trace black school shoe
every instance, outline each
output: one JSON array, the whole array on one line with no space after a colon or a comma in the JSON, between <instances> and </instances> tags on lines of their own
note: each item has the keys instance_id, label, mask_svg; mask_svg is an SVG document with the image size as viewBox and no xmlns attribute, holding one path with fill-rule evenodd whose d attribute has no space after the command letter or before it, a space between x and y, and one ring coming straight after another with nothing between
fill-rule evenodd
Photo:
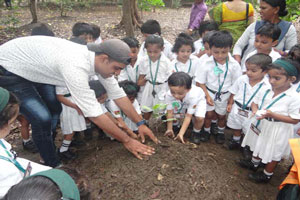
<instances>
[{"instance_id":1,"label":"black school shoe","mask_svg":"<svg viewBox=\"0 0 300 200\"><path fill-rule=\"evenodd\" d=\"M74 135L71 143L70 146L75 147L85 146L85 142L81 139L80 132L75 132L75 133Z\"/></svg>"},{"instance_id":2,"label":"black school shoe","mask_svg":"<svg viewBox=\"0 0 300 200\"><path fill-rule=\"evenodd\" d=\"M214 135L217 135L218 131L218 127L216 123L211 123L211 126L210 133Z\"/></svg>"},{"instance_id":3,"label":"black school shoe","mask_svg":"<svg viewBox=\"0 0 300 200\"><path fill-rule=\"evenodd\" d=\"M233 150L238 149L241 147L240 139L239 141L234 140L233 137L228 141L228 145L227 146L229 150Z\"/></svg>"},{"instance_id":4,"label":"black school shoe","mask_svg":"<svg viewBox=\"0 0 300 200\"><path fill-rule=\"evenodd\" d=\"M37 147L36 146L32 140L31 140L27 142L22 142L23 148L23 149L32 153L37 153L38 151Z\"/></svg>"},{"instance_id":5,"label":"black school shoe","mask_svg":"<svg viewBox=\"0 0 300 200\"><path fill-rule=\"evenodd\" d=\"M225 135L223 132L222 134L218 133L215 137L215 140L217 144L224 144L225 140Z\"/></svg>"},{"instance_id":6,"label":"black school shoe","mask_svg":"<svg viewBox=\"0 0 300 200\"><path fill-rule=\"evenodd\" d=\"M204 130L200 132L200 141L202 142L206 142L210 140L210 133L206 131L204 131Z\"/></svg>"},{"instance_id":7,"label":"black school shoe","mask_svg":"<svg viewBox=\"0 0 300 200\"><path fill-rule=\"evenodd\" d=\"M199 133L201 132L197 133L193 131L191 137L191 142L199 145L201 141L200 136L201 134Z\"/></svg>"},{"instance_id":8,"label":"black school shoe","mask_svg":"<svg viewBox=\"0 0 300 200\"><path fill-rule=\"evenodd\" d=\"M68 151L60 152L58 149L58 155L61 160L66 161L73 160L77 158L77 155L74 153L69 150L71 149L66 150Z\"/></svg>"},{"instance_id":9,"label":"black school shoe","mask_svg":"<svg viewBox=\"0 0 300 200\"><path fill-rule=\"evenodd\" d=\"M272 176L270 176L266 175L263 171L258 171L260 172L250 173L248 176L250 180L256 183L267 183L271 180Z\"/></svg>"},{"instance_id":10,"label":"black school shoe","mask_svg":"<svg viewBox=\"0 0 300 200\"><path fill-rule=\"evenodd\" d=\"M93 139L93 134L92 130L94 129L91 128L86 128L88 129L84 130L84 139L87 141L89 141Z\"/></svg>"},{"instance_id":11,"label":"black school shoe","mask_svg":"<svg viewBox=\"0 0 300 200\"><path fill-rule=\"evenodd\" d=\"M240 158L239 165L243 168L248 169L253 171L256 172L258 168L258 165L256 168L251 160L241 159Z\"/></svg>"},{"instance_id":12,"label":"black school shoe","mask_svg":"<svg viewBox=\"0 0 300 200\"><path fill-rule=\"evenodd\" d=\"M242 148L242 154L244 159L247 160L251 160L252 158L252 153L254 152L251 151L249 146L244 146L246 147Z\"/></svg>"}]
</instances>

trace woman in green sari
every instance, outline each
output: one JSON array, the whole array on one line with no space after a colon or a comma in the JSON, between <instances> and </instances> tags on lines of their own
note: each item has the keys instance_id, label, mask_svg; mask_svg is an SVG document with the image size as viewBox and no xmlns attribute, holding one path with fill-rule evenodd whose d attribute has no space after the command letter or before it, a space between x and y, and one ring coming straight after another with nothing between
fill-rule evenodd
<instances>
[{"instance_id":1,"label":"woman in green sari","mask_svg":"<svg viewBox=\"0 0 300 200\"><path fill-rule=\"evenodd\" d=\"M254 17L254 10L252 4L248 3L243 2L245 1L239 0L230 0L222 3L213 8L209 11L209 15L211 19L218 23L219 27L219 30L225 30L229 31L232 35L234 40L234 44L243 33L245 30L254 20L253 15Z\"/></svg>"}]
</instances>

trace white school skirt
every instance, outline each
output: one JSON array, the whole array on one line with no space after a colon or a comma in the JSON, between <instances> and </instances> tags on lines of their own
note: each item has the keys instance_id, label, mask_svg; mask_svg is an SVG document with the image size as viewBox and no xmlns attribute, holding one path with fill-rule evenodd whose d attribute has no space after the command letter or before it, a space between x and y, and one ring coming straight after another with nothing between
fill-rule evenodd
<instances>
[{"instance_id":1,"label":"white school skirt","mask_svg":"<svg viewBox=\"0 0 300 200\"><path fill-rule=\"evenodd\" d=\"M167 92L168 87L167 83L164 83L159 85L155 85L155 90L156 94L154 98L152 94L153 90L153 85L149 82L147 81L143 92L141 101L142 111L146 112L145 111L142 106L146 106L149 107L152 111L152 107L157 104L166 102L165 101L165 97Z\"/></svg>"},{"instance_id":2,"label":"white school skirt","mask_svg":"<svg viewBox=\"0 0 300 200\"><path fill-rule=\"evenodd\" d=\"M79 115L76 109L69 107L63 104L62 105L62 112L60 118L61 129L63 134L65 135L73 133L75 131L81 131L86 130L86 124L85 119L83 115ZM72 102L73 102L72 97L65 97L67 98Z\"/></svg>"},{"instance_id":3,"label":"white school skirt","mask_svg":"<svg viewBox=\"0 0 300 200\"><path fill-rule=\"evenodd\" d=\"M290 154L290 148L288 140L293 137L294 133L293 125L288 123L280 122L273 122L263 119L260 123L259 127L261 131L259 135L255 133L249 128L247 133L242 143L242 147L249 146L251 151L253 151L253 156L261 158L263 163L267 164L272 161L279 161L283 158L287 158ZM251 121L255 125L257 121L254 116Z\"/></svg>"}]
</instances>

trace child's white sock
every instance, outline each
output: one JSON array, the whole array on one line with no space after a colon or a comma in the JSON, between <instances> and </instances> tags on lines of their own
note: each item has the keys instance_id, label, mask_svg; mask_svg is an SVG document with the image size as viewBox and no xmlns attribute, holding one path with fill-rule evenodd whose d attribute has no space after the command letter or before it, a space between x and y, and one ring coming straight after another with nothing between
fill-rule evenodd
<instances>
[{"instance_id":1,"label":"child's white sock","mask_svg":"<svg viewBox=\"0 0 300 200\"><path fill-rule=\"evenodd\" d=\"M60 148L60 152L64 152L67 151L71 143L71 141L67 140L63 140L62 144Z\"/></svg>"},{"instance_id":2,"label":"child's white sock","mask_svg":"<svg viewBox=\"0 0 300 200\"><path fill-rule=\"evenodd\" d=\"M86 128L89 129L93 126L92 125L91 123L86 123Z\"/></svg>"},{"instance_id":3,"label":"child's white sock","mask_svg":"<svg viewBox=\"0 0 300 200\"><path fill-rule=\"evenodd\" d=\"M29 139L23 139L23 143L26 143L30 141L30 137Z\"/></svg>"},{"instance_id":4,"label":"child's white sock","mask_svg":"<svg viewBox=\"0 0 300 200\"><path fill-rule=\"evenodd\" d=\"M211 120L211 124L212 123L216 124L217 122L217 120Z\"/></svg>"},{"instance_id":5,"label":"child's white sock","mask_svg":"<svg viewBox=\"0 0 300 200\"><path fill-rule=\"evenodd\" d=\"M241 136L233 136L233 140L236 141L240 141Z\"/></svg>"},{"instance_id":6,"label":"child's white sock","mask_svg":"<svg viewBox=\"0 0 300 200\"><path fill-rule=\"evenodd\" d=\"M204 128L204 132L205 131L209 133L210 133L211 127L207 128Z\"/></svg>"},{"instance_id":7,"label":"child's white sock","mask_svg":"<svg viewBox=\"0 0 300 200\"><path fill-rule=\"evenodd\" d=\"M258 166L260 163L260 159L257 159L255 158L253 156L251 161L255 167L259 167Z\"/></svg>"},{"instance_id":8,"label":"child's white sock","mask_svg":"<svg viewBox=\"0 0 300 200\"><path fill-rule=\"evenodd\" d=\"M201 130L200 128L199 130L194 128L193 127L193 132L199 133Z\"/></svg>"},{"instance_id":9,"label":"child's white sock","mask_svg":"<svg viewBox=\"0 0 300 200\"><path fill-rule=\"evenodd\" d=\"M224 134L225 127L222 127L222 128L218 126L218 134Z\"/></svg>"},{"instance_id":10,"label":"child's white sock","mask_svg":"<svg viewBox=\"0 0 300 200\"><path fill-rule=\"evenodd\" d=\"M273 174L273 172L270 173L268 172L264 169L264 174L268 176L269 179Z\"/></svg>"}]
</instances>

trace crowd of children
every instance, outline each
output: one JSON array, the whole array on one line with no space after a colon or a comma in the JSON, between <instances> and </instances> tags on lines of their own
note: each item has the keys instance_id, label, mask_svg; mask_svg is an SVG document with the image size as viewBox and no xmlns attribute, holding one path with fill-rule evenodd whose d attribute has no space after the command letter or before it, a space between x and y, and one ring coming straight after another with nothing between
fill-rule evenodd
<instances>
[{"instance_id":1,"label":"crowd of children","mask_svg":"<svg viewBox=\"0 0 300 200\"><path fill-rule=\"evenodd\" d=\"M256 33L254 46L256 50L246 56L245 63L240 63L231 56L231 51L233 39L230 33L226 31L219 31L216 23L212 21L204 21L200 24L199 31L200 38L195 42L187 33L180 33L176 39L173 47L167 40L161 38L161 29L159 23L155 20L149 20L140 27L145 40L141 45L136 38L126 37L122 39L131 49L131 62L120 73L114 74L120 86L124 91L138 114L142 115L148 125L156 105L166 104L165 112L167 125L165 135L186 144L185 136L188 128L192 123L191 142L198 144L209 141L212 134L217 144L222 144L226 143L224 131L226 126L233 130L233 135L226 144L229 150L242 148L249 153L239 162L240 166L255 171L248 176L252 180L258 182L268 182L271 178L277 164L284 158L290 154L288 140L300 133L300 100L299 96L300 52L299 44L294 46L289 52L287 58L283 58L272 48L277 45L281 30L275 25L266 22ZM63 87L56 87L57 98L62 104L60 123L63 140L59 149L58 154L62 160L73 160L78 156L68 148L71 144L76 145L76 132L85 131L85 139L92 139L92 125L76 104L68 89ZM102 108L104 113L119 127L125 131L131 138L138 138L137 127L112 100L108 99L106 92L97 77L90 77L89 84ZM78 22L73 27L71 41L84 45L88 43L101 43L100 30L99 26ZM23 146L32 151L37 151L29 137L29 125L24 117L18 116L22 126ZM33 30L32 35L55 36L44 24ZM261 163L265 164L263 171L256 172ZM98 128L100 138L106 134Z\"/></svg>"}]
</instances>

